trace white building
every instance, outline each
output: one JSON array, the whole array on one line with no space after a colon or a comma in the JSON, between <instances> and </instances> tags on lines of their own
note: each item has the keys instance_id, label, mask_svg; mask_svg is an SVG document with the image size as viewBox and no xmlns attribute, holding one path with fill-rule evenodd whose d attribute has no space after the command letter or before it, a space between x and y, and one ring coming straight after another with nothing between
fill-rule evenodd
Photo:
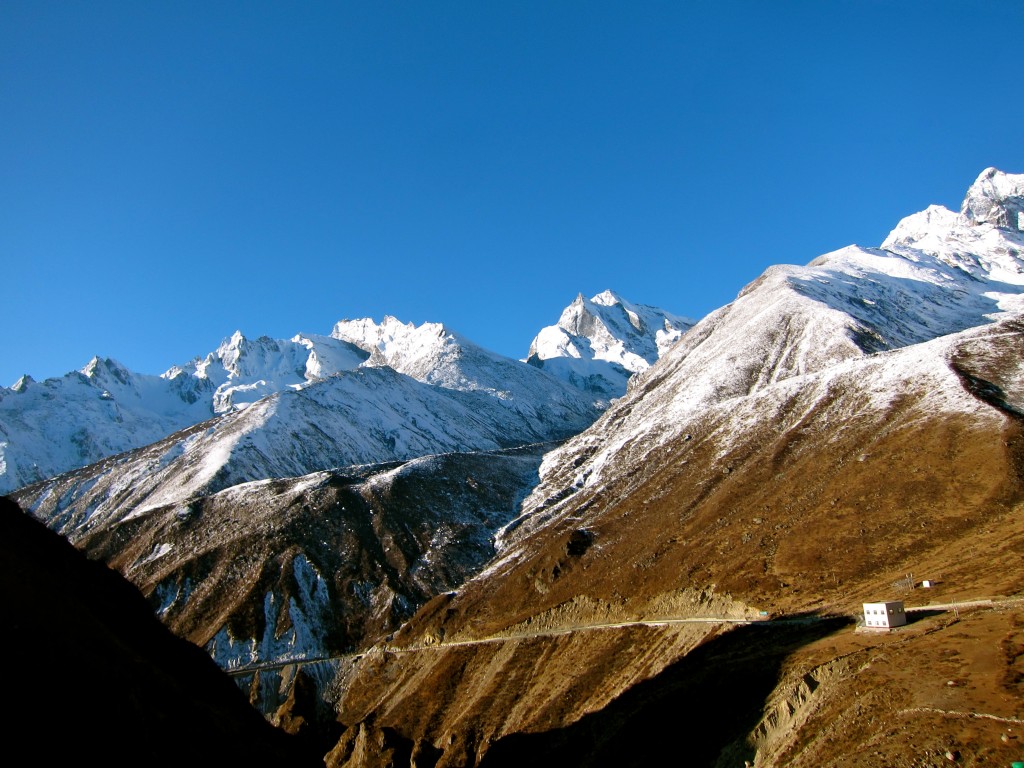
<instances>
[{"instance_id":1,"label":"white building","mask_svg":"<svg viewBox=\"0 0 1024 768\"><path fill-rule=\"evenodd\" d=\"M887 629L905 625L907 621L903 601L888 601L890 602L863 603L865 626L869 628L880 628Z\"/></svg>"}]
</instances>

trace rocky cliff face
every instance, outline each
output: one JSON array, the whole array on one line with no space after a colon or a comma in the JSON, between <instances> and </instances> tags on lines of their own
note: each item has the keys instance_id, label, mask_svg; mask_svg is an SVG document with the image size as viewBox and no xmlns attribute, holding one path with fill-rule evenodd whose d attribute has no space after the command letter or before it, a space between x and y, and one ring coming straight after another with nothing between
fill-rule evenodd
<instances>
[{"instance_id":1,"label":"rocky cliff face","mask_svg":"<svg viewBox=\"0 0 1024 768\"><path fill-rule=\"evenodd\" d=\"M968 191L960 210L961 217L968 225L988 224L1013 231L1024 232L1024 205L1021 200L1020 179L993 168L988 168L981 174Z\"/></svg>"}]
</instances>

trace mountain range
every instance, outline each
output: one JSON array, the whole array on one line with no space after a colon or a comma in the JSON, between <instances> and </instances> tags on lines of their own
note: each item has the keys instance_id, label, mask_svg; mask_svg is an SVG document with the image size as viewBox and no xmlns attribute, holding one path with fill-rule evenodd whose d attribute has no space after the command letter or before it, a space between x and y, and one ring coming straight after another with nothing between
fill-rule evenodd
<instances>
[{"instance_id":1,"label":"mountain range","mask_svg":"<svg viewBox=\"0 0 1024 768\"><path fill-rule=\"evenodd\" d=\"M0 388L0 490L5 492L154 442L205 420L235 414L236 432L248 435L277 408L287 410L289 420L308 410L338 422L330 428L349 432L306 436L346 446L332 458L261 468L251 478L292 474L335 465L414 456L458 447L493 447L572 434L591 422L608 398L625 392L626 372L640 370L658 358L660 340L680 333L688 322L660 310L636 306L606 291L575 316L572 332L577 347L545 350L545 359L572 355L554 376L483 349L439 324L427 323L417 327L387 316L380 324L368 319L339 321L329 336L299 334L288 340L248 339L238 331L208 354L156 376L131 372L113 359L96 357L80 370L38 383L26 374L10 388ZM272 409L264 401L248 418L236 415L272 395L278 396ZM543 330L538 338L564 333L565 313L559 324ZM592 385L573 373L585 367L602 384ZM579 322L588 327L581 336Z\"/></svg>"},{"instance_id":2,"label":"mountain range","mask_svg":"<svg viewBox=\"0 0 1024 768\"><path fill-rule=\"evenodd\" d=\"M294 732L313 722L329 766L558 764L637 765L656 761L670 744L695 765L811 766L980 764L1019 758L1024 646L1022 583L1024 476L1024 177L988 168L969 186L959 213L936 206L903 219L879 247L850 246L799 265L773 266L724 306L696 322L606 293L567 306L557 325L540 331L523 362L495 356L439 325L342 320L329 336L247 342L239 333L210 356L146 379L98 358L80 372L42 383L23 379L0 396L5 468L12 499L90 556L105 561L137 586L170 629L206 649L272 723ZM853 627L862 602L891 599L919 609L906 629L881 636Z\"/></svg>"}]
</instances>

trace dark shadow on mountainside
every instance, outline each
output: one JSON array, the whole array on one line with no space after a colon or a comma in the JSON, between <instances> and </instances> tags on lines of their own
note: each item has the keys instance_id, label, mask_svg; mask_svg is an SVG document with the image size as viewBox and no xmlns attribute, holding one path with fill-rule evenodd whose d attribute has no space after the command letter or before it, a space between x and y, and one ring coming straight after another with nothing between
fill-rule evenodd
<instances>
[{"instance_id":1,"label":"dark shadow on mountainside","mask_svg":"<svg viewBox=\"0 0 1024 768\"><path fill-rule=\"evenodd\" d=\"M0 594L5 610L5 630L0 637L0 654L4 661L8 715L5 725L5 750L27 764L133 766L231 765L246 766L323 766L322 752L271 726L248 702L244 694L202 649L174 635L161 623L139 591L104 563L90 560L65 539L22 511L10 498L0 496Z\"/></svg>"},{"instance_id":2,"label":"dark shadow on mountainside","mask_svg":"<svg viewBox=\"0 0 1024 768\"><path fill-rule=\"evenodd\" d=\"M743 741L761 720L766 700L779 683L786 658L800 648L853 623L848 617L822 618L806 616L807 622L765 622L742 626L713 638L653 678L633 686L600 711L589 714L567 727L547 732L509 735L492 744L480 764L481 768L503 768L517 766L575 766L582 768L662 765L666 755L673 755L673 762L693 768L714 765L724 749L729 748L730 755L753 761L754 749Z\"/></svg>"}]
</instances>

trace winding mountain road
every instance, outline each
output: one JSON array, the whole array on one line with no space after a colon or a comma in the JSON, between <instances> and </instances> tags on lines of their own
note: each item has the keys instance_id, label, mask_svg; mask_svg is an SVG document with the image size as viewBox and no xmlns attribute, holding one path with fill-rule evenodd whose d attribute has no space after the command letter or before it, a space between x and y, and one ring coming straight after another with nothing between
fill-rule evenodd
<instances>
[{"instance_id":1,"label":"winding mountain road","mask_svg":"<svg viewBox=\"0 0 1024 768\"><path fill-rule=\"evenodd\" d=\"M395 654L428 651L506 642L516 640L561 636L578 632L637 627L653 628L691 624L729 624L740 625L763 624L770 626L779 626L814 623L837 618L837 615L811 615L773 618L767 616L754 619L730 617L696 617L645 619L628 621L585 624L523 632L491 635L487 637L462 640L440 640L401 647L384 646L380 649ZM355 660L365 655L368 651L357 653L279 661L274 661L226 670L229 675L236 677L273 669L280 669L291 665L300 666L331 661ZM980 599L907 607L906 612L943 611L982 607L993 608L1024 604L1024 597L993 599Z\"/></svg>"}]
</instances>

